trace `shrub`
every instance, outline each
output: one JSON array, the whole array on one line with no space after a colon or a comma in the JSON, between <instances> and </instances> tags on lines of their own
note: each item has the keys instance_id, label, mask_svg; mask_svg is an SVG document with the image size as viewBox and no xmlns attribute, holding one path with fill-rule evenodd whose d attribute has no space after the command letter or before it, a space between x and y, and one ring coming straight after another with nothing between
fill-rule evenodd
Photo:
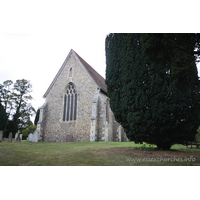
<instances>
[{"instance_id":1,"label":"shrub","mask_svg":"<svg viewBox=\"0 0 200 200\"><path fill-rule=\"evenodd\" d=\"M29 134L27 129L24 129L22 132L22 139L26 139L28 137L28 133Z\"/></svg>"},{"instance_id":2,"label":"shrub","mask_svg":"<svg viewBox=\"0 0 200 200\"><path fill-rule=\"evenodd\" d=\"M196 141L199 141L200 143L200 125L198 129L197 128L197 132L198 132L195 136Z\"/></svg>"},{"instance_id":3,"label":"shrub","mask_svg":"<svg viewBox=\"0 0 200 200\"><path fill-rule=\"evenodd\" d=\"M25 139L27 138L29 134L34 132L37 128L37 126L35 125L31 125L27 128L29 129L24 129L22 132L22 138Z\"/></svg>"}]
</instances>

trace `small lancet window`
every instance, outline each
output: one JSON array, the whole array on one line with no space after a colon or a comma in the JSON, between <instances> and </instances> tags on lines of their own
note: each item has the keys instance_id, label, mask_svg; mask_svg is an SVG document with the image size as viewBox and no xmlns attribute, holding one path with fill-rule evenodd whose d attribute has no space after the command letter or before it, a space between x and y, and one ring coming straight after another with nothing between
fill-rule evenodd
<instances>
[{"instance_id":1,"label":"small lancet window","mask_svg":"<svg viewBox=\"0 0 200 200\"><path fill-rule=\"evenodd\" d=\"M69 75L69 77L72 77L72 68L70 68Z\"/></svg>"},{"instance_id":2,"label":"small lancet window","mask_svg":"<svg viewBox=\"0 0 200 200\"><path fill-rule=\"evenodd\" d=\"M63 121L75 121L77 118L77 95L74 84L72 83L70 83L67 88L66 93L64 97L64 102L63 117Z\"/></svg>"}]
</instances>

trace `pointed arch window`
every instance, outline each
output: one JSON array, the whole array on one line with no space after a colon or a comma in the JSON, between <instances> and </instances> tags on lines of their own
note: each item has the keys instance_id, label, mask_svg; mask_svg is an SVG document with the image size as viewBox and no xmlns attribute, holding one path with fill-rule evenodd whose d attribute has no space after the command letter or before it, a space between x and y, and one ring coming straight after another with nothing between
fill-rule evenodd
<instances>
[{"instance_id":1,"label":"pointed arch window","mask_svg":"<svg viewBox=\"0 0 200 200\"><path fill-rule=\"evenodd\" d=\"M72 77L72 68L70 68L69 75L69 77Z\"/></svg>"},{"instance_id":2,"label":"pointed arch window","mask_svg":"<svg viewBox=\"0 0 200 200\"><path fill-rule=\"evenodd\" d=\"M63 117L63 121L75 121L77 118L77 92L73 83L70 83L67 88L66 92L64 96L64 102Z\"/></svg>"}]
</instances>

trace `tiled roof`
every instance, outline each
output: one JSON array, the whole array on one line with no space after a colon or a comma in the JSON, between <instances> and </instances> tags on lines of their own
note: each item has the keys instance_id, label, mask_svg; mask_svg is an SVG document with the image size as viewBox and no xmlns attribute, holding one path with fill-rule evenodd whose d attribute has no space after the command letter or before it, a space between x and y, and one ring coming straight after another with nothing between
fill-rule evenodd
<instances>
[{"instance_id":1,"label":"tiled roof","mask_svg":"<svg viewBox=\"0 0 200 200\"><path fill-rule=\"evenodd\" d=\"M62 71L68 60L71 54L74 53L77 58L85 69L92 80L96 85L98 88L102 90L106 93L107 93L107 85L105 83L105 79L97 72L82 58L73 50L71 50L64 62L54 79L49 87L43 97L45 98L46 97L53 86L58 77Z\"/></svg>"},{"instance_id":2,"label":"tiled roof","mask_svg":"<svg viewBox=\"0 0 200 200\"><path fill-rule=\"evenodd\" d=\"M89 74L90 76L99 88L103 90L103 91L107 93L107 85L105 83L105 79L97 72L82 58L74 51L74 52L77 56L80 61L85 68Z\"/></svg>"}]
</instances>

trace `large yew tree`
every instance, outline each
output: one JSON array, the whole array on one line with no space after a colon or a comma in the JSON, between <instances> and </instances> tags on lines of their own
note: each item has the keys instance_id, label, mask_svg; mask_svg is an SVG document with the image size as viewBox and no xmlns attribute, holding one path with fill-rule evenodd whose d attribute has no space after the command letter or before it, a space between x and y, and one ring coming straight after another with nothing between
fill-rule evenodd
<instances>
[{"instance_id":1,"label":"large yew tree","mask_svg":"<svg viewBox=\"0 0 200 200\"><path fill-rule=\"evenodd\" d=\"M174 143L184 144L188 141L194 140L197 129L200 124L200 112L198 79L196 63L199 58L200 39L199 34L109 34L106 39L106 81L111 108L114 113L116 119L124 128L128 138L137 143L148 142L146 143L155 144L161 149L169 149Z\"/></svg>"}]
</instances>

